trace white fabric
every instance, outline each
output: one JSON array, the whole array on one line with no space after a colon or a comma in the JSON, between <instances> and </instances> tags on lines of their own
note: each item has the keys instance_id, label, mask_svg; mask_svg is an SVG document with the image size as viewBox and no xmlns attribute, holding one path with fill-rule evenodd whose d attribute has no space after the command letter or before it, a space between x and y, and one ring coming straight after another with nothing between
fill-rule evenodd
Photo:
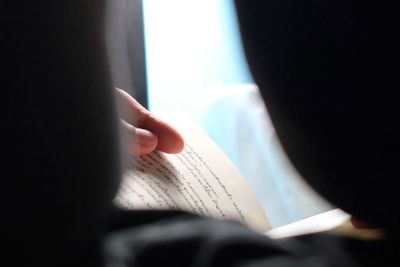
<instances>
[{"instance_id":1,"label":"white fabric","mask_svg":"<svg viewBox=\"0 0 400 267\"><path fill-rule=\"evenodd\" d=\"M226 153L245 177L256 194L270 221L273 228L309 217L333 208L314 192L302 179L292 167L281 147L261 97L256 86L251 84L244 84L232 86L211 88L203 99L204 108L197 120L210 136Z\"/></svg>"}]
</instances>

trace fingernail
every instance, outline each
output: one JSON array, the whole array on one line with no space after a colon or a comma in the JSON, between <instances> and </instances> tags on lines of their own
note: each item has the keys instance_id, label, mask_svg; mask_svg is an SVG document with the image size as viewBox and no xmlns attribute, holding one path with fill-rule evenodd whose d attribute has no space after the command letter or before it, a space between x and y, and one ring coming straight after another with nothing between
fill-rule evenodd
<instances>
[{"instance_id":1,"label":"fingernail","mask_svg":"<svg viewBox=\"0 0 400 267\"><path fill-rule=\"evenodd\" d=\"M139 145L144 146L151 146L157 143L158 138L157 137L155 134L149 131L144 129L136 128L136 136L137 140L136 141Z\"/></svg>"}]
</instances>

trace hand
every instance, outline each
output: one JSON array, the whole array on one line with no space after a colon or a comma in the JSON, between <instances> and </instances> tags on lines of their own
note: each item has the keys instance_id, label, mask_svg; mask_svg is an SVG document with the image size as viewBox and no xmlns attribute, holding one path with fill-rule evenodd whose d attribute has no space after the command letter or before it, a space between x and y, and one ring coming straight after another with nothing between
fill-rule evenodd
<instances>
[{"instance_id":1,"label":"hand","mask_svg":"<svg viewBox=\"0 0 400 267\"><path fill-rule=\"evenodd\" d=\"M166 153L177 153L181 152L184 146L184 142L182 136L171 126L167 123L157 118L147 110L131 96L123 90L117 88L117 97L120 103L122 110L122 130L127 141L128 151L130 155L143 155L151 153L153 150L157 149Z\"/></svg>"}]
</instances>

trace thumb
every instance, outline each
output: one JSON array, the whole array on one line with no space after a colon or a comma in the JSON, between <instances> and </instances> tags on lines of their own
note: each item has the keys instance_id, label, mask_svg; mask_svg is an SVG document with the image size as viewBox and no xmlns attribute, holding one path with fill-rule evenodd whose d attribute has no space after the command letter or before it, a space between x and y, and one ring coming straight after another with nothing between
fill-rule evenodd
<instances>
[{"instance_id":1,"label":"thumb","mask_svg":"<svg viewBox=\"0 0 400 267\"><path fill-rule=\"evenodd\" d=\"M145 129L137 128L123 120L122 121L122 128L124 139L124 143L127 148L128 153L132 156L136 156L145 155L150 153L155 150L158 144L158 136L151 132Z\"/></svg>"}]
</instances>

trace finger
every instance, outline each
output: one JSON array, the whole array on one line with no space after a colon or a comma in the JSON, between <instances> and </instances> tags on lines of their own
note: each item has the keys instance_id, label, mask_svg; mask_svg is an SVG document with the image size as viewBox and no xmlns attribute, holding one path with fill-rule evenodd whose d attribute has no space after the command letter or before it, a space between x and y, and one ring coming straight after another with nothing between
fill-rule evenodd
<instances>
[{"instance_id":1,"label":"finger","mask_svg":"<svg viewBox=\"0 0 400 267\"><path fill-rule=\"evenodd\" d=\"M158 136L158 142L157 149L164 152L169 153L179 153L183 150L184 146L184 142L183 137L179 134L180 133L167 123L157 118L150 113L141 123L141 128L150 130Z\"/></svg>"},{"instance_id":2,"label":"finger","mask_svg":"<svg viewBox=\"0 0 400 267\"><path fill-rule=\"evenodd\" d=\"M125 138L125 143L128 149L128 154L134 156L141 155L145 155L150 153L156 148L158 143L158 139L156 135L149 131L144 129L136 128L130 124L122 120L121 120L123 135Z\"/></svg>"},{"instance_id":3,"label":"finger","mask_svg":"<svg viewBox=\"0 0 400 267\"><path fill-rule=\"evenodd\" d=\"M122 108L125 114L124 118L130 123L138 128L148 130L154 133L158 138L158 142L157 149L164 152L169 153L178 153L182 151L184 146L184 142L183 137L179 134L180 133L167 123L159 119L152 114L147 110L138 102L125 91L117 88Z\"/></svg>"},{"instance_id":4,"label":"finger","mask_svg":"<svg viewBox=\"0 0 400 267\"><path fill-rule=\"evenodd\" d=\"M129 123L135 126L148 115L149 111L145 108L129 94L125 91L121 89L117 88L116 88L118 103L121 109L122 113L121 115L124 120Z\"/></svg>"}]
</instances>

